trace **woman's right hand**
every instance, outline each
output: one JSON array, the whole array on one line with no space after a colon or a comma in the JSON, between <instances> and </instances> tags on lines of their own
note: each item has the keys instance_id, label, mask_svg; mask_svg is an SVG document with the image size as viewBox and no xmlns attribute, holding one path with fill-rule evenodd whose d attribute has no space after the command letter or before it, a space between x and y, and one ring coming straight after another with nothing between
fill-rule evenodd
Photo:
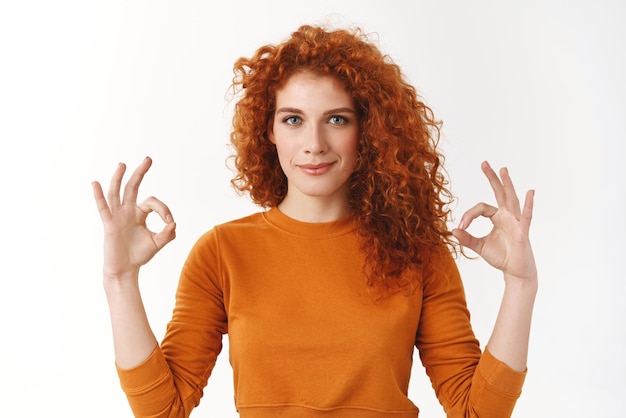
<instances>
[{"instance_id":1,"label":"woman's right hand","mask_svg":"<svg viewBox=\"0 0 626 418\"><path fill-rule=\"evenodd\" d=\"M175 231L176 225L169 209L164 203L154 197L150 197L138 204L137 197L139 187L144 176L152 164L152 160L148 156L136 169L124 187L123 195L120 196L122 178L126 170L126 165L121 162L114 172L106 199L99 181L92 182L93 193L104 228L104 254L103 273L105 279L122 279L129 276L136 277L140 267L148 262L158 251L175 238ZM148 229L146 222L147 216L153 211L157 213L165 224L162 230L156 233Z\"/></svg>"}]
</instances>

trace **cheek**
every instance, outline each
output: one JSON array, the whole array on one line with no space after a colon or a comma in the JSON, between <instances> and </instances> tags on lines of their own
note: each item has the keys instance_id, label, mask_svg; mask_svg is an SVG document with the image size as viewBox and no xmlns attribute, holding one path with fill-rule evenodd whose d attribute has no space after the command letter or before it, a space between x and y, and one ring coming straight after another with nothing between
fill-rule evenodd
<instances>
[{"instance_id":1,"label":"cheek","mask_svg":"<svg viewBox=\"0 0 626 418\"><path fill-rule=\"evenodd\" d=\"M278 158L279 162L284 169L288 168L288 167L293 155L293 151L288 143L283 142L279 141L274 142L276 151Z\"/></svg>"}]
</instances>

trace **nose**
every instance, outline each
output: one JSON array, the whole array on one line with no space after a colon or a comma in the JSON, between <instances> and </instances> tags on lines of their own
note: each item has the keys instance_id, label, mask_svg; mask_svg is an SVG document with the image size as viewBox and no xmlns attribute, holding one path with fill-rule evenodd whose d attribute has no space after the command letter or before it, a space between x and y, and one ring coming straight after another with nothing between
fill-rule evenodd
<instances>
[{"instance_id":1,"label":"nose","mask_svg":"<svg viewBox=\"0 0 626 418\"><path fill-rule=\"evenodd\" d=\"M315 124L309 126L305 135L304 152L307 154L322 154L326 152L328 148L324 130Z\"/></svg>"}]
</instances>

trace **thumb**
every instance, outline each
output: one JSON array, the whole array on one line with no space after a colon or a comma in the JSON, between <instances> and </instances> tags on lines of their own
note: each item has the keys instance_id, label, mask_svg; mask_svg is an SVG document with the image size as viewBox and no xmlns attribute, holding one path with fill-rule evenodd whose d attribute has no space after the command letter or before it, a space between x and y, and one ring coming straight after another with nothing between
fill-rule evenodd
<instances>
[{"instance_id":1,"label":"thumb","mask_svg":"<svg viewBox=\"0 0 626 418\"><path fill-rule=\"evenodd\" d=\"M166 224L160 232L155 234L153 238L157 248L157 251L161 249L170 242L176 237L175 228L176 230L176 223L172 221Z\"/></svg>"},{"instance_id":2,"label":"thumb","mask_svg":"<svg viewBox=\"0 0 626 418\"><path fill-rule=\"evenodd\" d=\"M470 248L472 250L478 253L478 251L481 245L481 240L473 236L466 231L461 229L456 228L451 231L453 235L457 238L458 242L464 247Z\"/></svg>"}]
</instances>

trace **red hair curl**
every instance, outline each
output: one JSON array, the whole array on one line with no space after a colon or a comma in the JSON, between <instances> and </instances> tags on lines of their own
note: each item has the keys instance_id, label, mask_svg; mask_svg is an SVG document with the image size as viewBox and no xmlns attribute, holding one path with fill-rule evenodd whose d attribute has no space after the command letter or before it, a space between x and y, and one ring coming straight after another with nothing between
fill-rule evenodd
<instances>
[{"instance_id":1,"label":"red hair curl","mask_svg":"<svg viewBox=\"0 0 626 418\"><path fill-rule=\"evenodd\" d=\"M231 137L236 174L231 182L238 191L248 193L255 204L265 207L277 206L287 194L287 180L280 166L274 144L270 142L268 134L275 110L276 93L294 73L305 71L320 75L331 75L339 79L353 99L358 112L360 141L358 164L350 179L350 201L359 229L362 247L366 255L366 274L370 286L383 285L383 289L412 291L421 277L422 267L434 253L445 247L456 248L447 224L450 214L449 205L453 200L443 168L444 156L437 150L441 124L434 117L432 110L420 100L414 87L406 82L399 67L386 56L358 29L353 31L341 30L328 31L320 27L302 26L281 44L263 46L250 58L239 58L234 65L233 91L238 97L233 118Z\"/></svg>"}]
</instances>

